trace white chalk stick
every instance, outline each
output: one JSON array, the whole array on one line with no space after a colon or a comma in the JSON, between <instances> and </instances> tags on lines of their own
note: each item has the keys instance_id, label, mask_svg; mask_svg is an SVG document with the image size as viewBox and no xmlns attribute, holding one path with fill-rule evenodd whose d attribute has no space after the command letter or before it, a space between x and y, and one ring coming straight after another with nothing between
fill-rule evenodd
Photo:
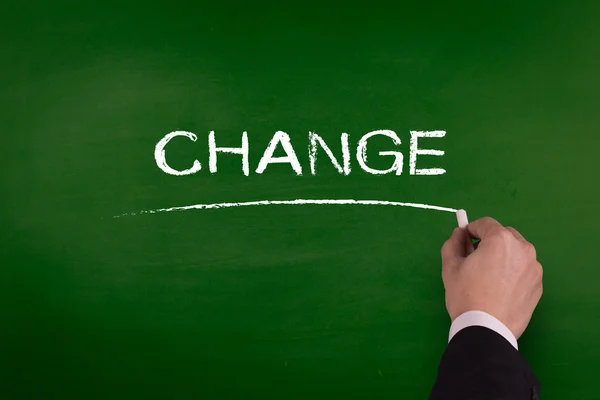
<instances>
[{"instance_id":1,"label":"white chalk stick","mask_svg":"<svg viewBox=\"0 0 600 400\"><path fill-rule=\"evenodd\" d=\"M466 228L469 223L466 211L462 209L456 211L456 215L459 228L463 229L467 229Z\"/></svg>"}]
</instances>

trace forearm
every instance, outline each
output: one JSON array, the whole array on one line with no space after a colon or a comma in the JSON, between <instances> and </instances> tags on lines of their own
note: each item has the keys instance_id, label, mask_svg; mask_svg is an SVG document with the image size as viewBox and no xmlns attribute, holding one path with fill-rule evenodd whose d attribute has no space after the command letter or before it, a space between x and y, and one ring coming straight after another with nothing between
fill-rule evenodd
<instances>
[{"instance_id":1,"label":"forearm","mask_svg":"<svg viewBox=\"0 0 600 400\"><path fill-rule=\"evenodd\" d=\"M451 340L440 363L437 379L429 400L478 399L500 399L529 400L536 399L539 392L539 382L519 352L500 334L488 328L479 326L470 326L459 331Z\"/></svg>"}]
</instances>

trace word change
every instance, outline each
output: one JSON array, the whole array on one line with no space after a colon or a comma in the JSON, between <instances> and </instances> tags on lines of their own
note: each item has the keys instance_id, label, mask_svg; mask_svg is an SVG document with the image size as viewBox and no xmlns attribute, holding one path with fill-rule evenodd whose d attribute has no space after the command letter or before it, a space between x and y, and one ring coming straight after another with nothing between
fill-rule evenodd
<instances>
[{"instance_id":1,"label":"word change","mask_svg":"<svg viewBox=\"0 0 600 400\"><path fill-rule=\"evenodd\" d=\"M378 151L379 156L388 157L391 161L391 167L384 169L377 169L369 166L367 161L367 147L369 139L378 136L388 137L395 148L401 144L401 140L395 132L390 130L376 130L363 135L357 144L355 155L360 168L367 173L375 175L392 174L399 175L403 174L404 156L400 151ZM287 163L297 175L303 175L303 170L288 134L282 131L277 131L271 139L257 165L255 173L262 174L270 164ZM340 138L341 146L341 161L337 158L322 137L312 131L308 133L308 152L310 173L316 176L317 154L321 151L325 153L336 170L343 175L349 175L351 171L351 157L348 133L342 133ZM445 151L433 149L420 149L418 143L419 138L443 138L447 132L440 130L435 131L410 131L409 170L409 175L438 175L445 174L446 170L441 168L417 169L417 159L418 155L443 156ZM240 155L243 175L250 175L249 150L248 132L243 132L240 147L217 147L215 131L211 131L208 136L208 143L209 155L208 166L209 172L213 174L217 172L218 153ZM198 139L194 133L183 131L173 131L164 136L156 145L154 155L157 166L167 174L179 176L195 174L203 168L199 160L194 160L190 169L176 170L168 165L166 159L166 147L171 140L176 137L185 137L194 142ZM274 156L275 152L280 146L286 156Z\"/></svg>"}]
</instances>

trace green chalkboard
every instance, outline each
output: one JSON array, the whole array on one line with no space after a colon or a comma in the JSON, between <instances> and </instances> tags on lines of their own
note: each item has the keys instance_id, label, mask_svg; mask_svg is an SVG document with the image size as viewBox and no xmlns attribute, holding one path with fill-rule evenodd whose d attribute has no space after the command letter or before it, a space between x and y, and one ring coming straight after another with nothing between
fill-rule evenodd
<instances>
[{"instance_id":1,"label":"green chalkboard","mask_svg":"<svg viewBox=\"0 0 600 400\"><path fill-rule=\"evenodd\" d=\"M0 218L0 397L4 399L175 398L425 398L432 386L449 328L440 273L439 249L457 223L451 211L386 205L270 205L141 213L150 210L198 204L329 199L375 200L467 209L471 219L489 215L518 228L536 247L545 271L545 294L519 347L541 380L544 399L599 398L595 382L600 352L598 241L600 234L599 200L600 8L597 1L403 2L388 5L330 2L6 1L0 7L0 100L2 196ZM303 173L299 176L289 163L269 163L261 174L255 170L277 131L286 132ZM313 175L310 170L310 132L318 134L341 164L343 132L347 134L350 173L340 173L320 146ZM445 169L444 175L410 173L411 131L444 131L444 137L419 138L418 148L444 151L444 155L418 155L416 169ZM399 156L380 152L401 152L403 173L372 174L360 166L359 140L374 130L393 130L400 143L379 134L370 138L365 153L369 168L387 170ZM165 146L166 162L175 171L189 169L197 159L202 169L182 177L163 172L155 160L156 143L173 131L191 132L198 140L177 136ZM217 153L218 172L210 173L209 138L213 130L217 147L240 147L243 132L247 132L249 170L245 176L240 154ZM287 156L280 141L272 157Z\"/></svg>"}]
</instances>

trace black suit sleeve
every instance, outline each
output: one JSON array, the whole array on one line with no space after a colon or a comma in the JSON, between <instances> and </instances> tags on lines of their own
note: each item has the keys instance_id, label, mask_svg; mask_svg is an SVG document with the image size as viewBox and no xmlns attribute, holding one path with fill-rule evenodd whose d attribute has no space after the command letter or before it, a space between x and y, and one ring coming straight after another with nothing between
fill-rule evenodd
<instances>
[{"instance_id":1,"label":"black suit sleeve","mask_svg":"<svg viewBox=\"0 0 600 400\"><path fill-rule=\"evenodd\" d=\"M504 337L492 330L479 326L472 326L461 330L451 340L442 358L438 371L438 375L429 400L468 400L475 399L498 400L502 399L519 400L537 400L540 387L539 382L522 356Z\"/></svg>"}]
</instances>

